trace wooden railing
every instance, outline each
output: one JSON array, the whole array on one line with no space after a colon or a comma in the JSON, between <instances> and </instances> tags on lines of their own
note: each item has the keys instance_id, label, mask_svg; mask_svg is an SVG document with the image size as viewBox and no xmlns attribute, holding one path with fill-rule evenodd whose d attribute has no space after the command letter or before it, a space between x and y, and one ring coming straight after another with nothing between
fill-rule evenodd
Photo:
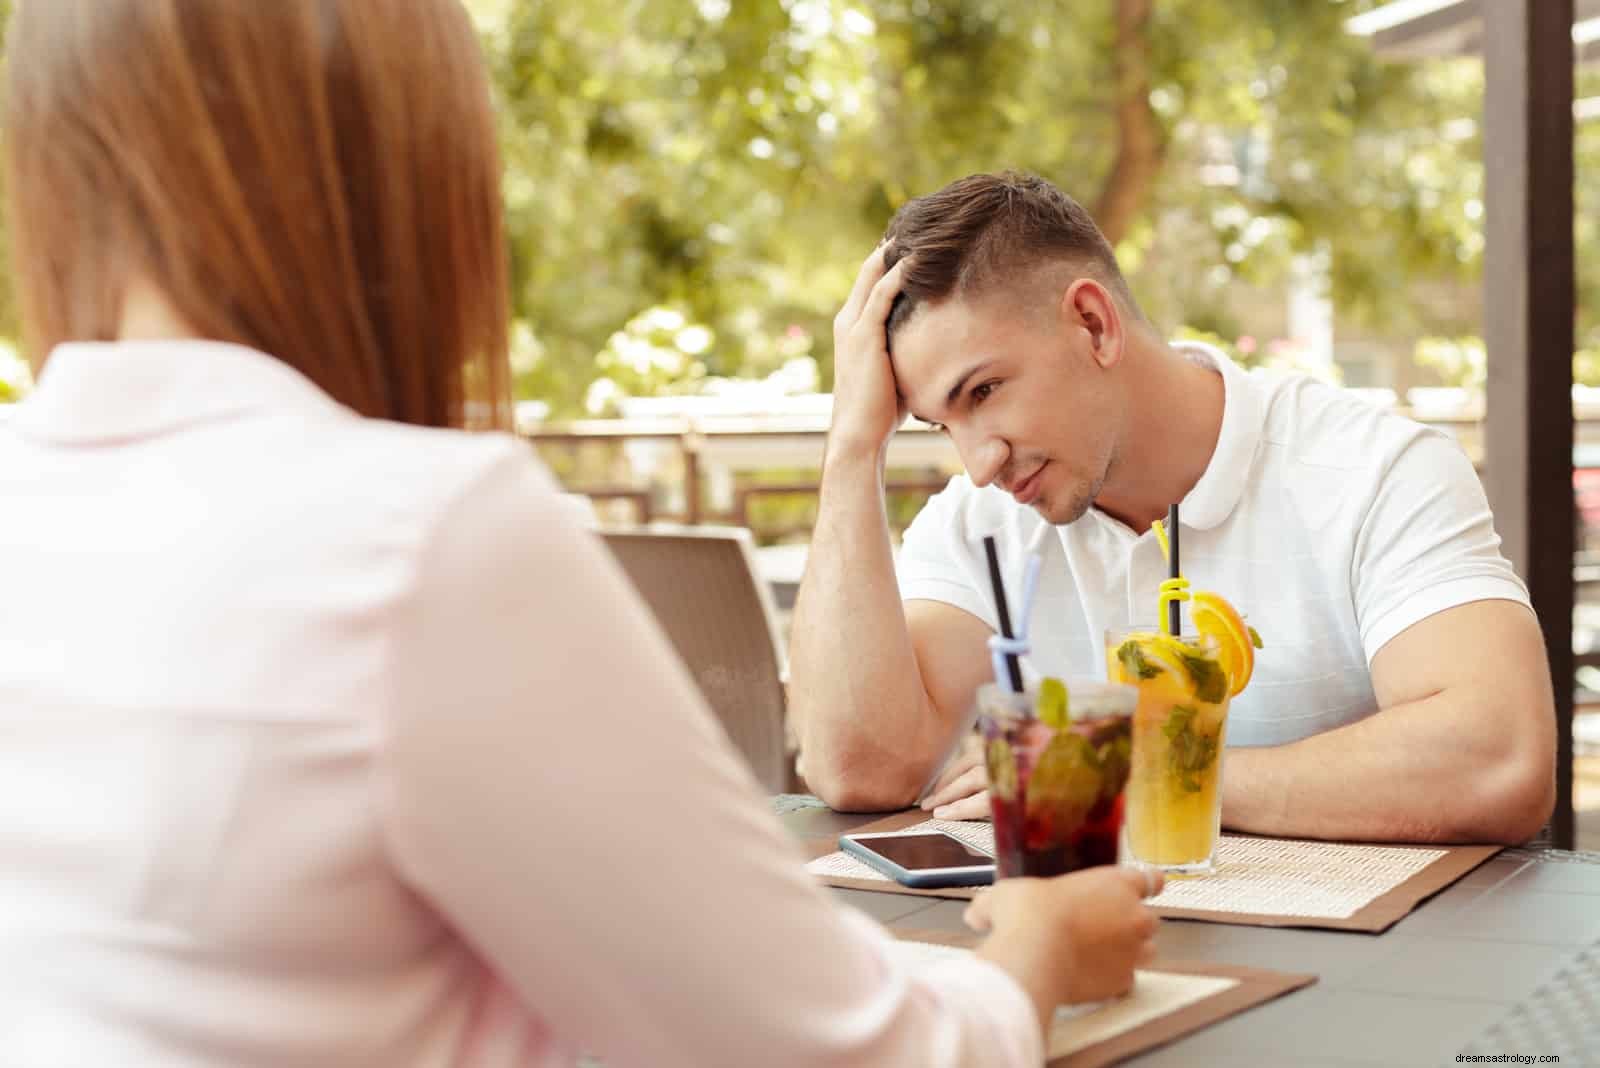
<instances>
[{"instance_id":1,"label":"wooden railing","mask_svg":"<svg viewBox=\"0 0 1600 1068\"><path fill-rule=\"evenodd\" d=\"M816 483L796 472L819 472L827 430L826 419L807 415L771 418L739 417L590 420L530 427L523 432L558 473L582 450L655 445L672 457L672 476L634 471L608 473L603 477L561 476L567 489L601 502L628 501L637 520L667 519L690 524L713 522L751 526L757 501L816 493ZM890 491L911 494L935 493L962 466L948 438L918 426L907 426L892 438L889 451ZM1427 418L1422 420L1455 436L1475 463L1481 463L1481 412ZM1579 412L1579 449L1600 452L1600 410ZM1579 468L1585 471L1600 471L1600 459ZM771 535L794 534L794 530L773 530Z\"/></svg>"},{"instance_id":2,"label":"wooden railing","mask_svg":"<svg viewBox=\"0 0 1600 1068\"><path fill-rule=\"evenodd\" d=\"M630 471L629 480L563 476L564 488L599 501L630 500L642 522L655 518L694 524L713 522L751 526L753 506L760 500L817 493L817 482L795 478L796 471L819 472L826 435L826 422L804 417L761 419L723 417L698 420L595 420L532 428L523 432L559 474L581 450L605 447L615 450L639 444L666 446L676 470L670 480ZM930 495L942 488L951 474L960 470L959 459L946 437L922 428L910 427L898 433L889 448L887 489L892 493ZM761 533L793 534L792 530Z\"/></svg>"}]
</instances>

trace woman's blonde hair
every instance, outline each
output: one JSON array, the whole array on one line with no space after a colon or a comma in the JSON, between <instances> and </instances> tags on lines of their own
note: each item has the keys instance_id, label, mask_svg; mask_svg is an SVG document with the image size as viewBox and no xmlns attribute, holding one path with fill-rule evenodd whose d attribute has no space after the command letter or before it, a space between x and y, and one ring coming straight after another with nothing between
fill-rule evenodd
<instances>
[{"instance_id":1,"label":"woman's blonde hair","mask_svg":"<svg viewBox=\"0 0 1600 1068\"><path fill-rule=\"evenodd\" d=\"M129 281L138 278L158 288L199 335L261 349L298 369L341 402L365 415L433 426L509 423L507 272L494 115L480 46L460 0L22 0L8 32L7 171L15 261L27 349L37 363L60 341L113 339Z\"/></svg>"}]
</instances>

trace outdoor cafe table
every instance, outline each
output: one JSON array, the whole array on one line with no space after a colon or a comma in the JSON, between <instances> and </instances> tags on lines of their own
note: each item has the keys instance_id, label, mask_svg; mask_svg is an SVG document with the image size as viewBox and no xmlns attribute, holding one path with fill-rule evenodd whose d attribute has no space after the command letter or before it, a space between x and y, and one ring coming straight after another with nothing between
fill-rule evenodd
<instances>
[{"instance_id":1,"label":"outdoor cafe table","mask_svg":"<svg viewBox=\"0 0 1600 1068\"><path fill-rule=\"evenodd\" d=\"M1290 1064L1322 1068L1362 1065L1447 1065L1462 1051L1530 1055L1563 1054L1560 1064L1600 1064L1600 1014L1589 1015L1600 1002L1600 855L1533 847L1506 850L1420 906L1383 934L1260 927L1180 920L1164 920L1156 940L1160 959L1240 965L1319 976L1316 983L1126 1062L1142 1066L1230 1066ZM965 901L834 888L837 900L864 911L894 930L960 932ZM791 832L809 843L828 841L882 816L839 814L825 808L779 806L780 817ZM1574 1034L1587 1043L1573 1050Z\"/></svg>"}]
</instances>

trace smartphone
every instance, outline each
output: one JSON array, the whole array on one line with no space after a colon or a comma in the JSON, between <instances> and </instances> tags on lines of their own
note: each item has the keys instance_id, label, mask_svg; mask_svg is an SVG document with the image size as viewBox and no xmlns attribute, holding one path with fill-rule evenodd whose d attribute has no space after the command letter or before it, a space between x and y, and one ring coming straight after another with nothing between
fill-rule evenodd
<instances>
[{"instance_id":1,"label":"smartphone","mask_svg":"<svg viewBox=\"0 0 1600 1068\"><path fill-rule=\"evenodd\" d=\"M842 835L838 840L841 849L903 885L915 888L930 888L987 885L993 882L995 875L995 861L992 856L963 842L942 830L930 832L851 834Z\"/></svg>"}]
</instances>

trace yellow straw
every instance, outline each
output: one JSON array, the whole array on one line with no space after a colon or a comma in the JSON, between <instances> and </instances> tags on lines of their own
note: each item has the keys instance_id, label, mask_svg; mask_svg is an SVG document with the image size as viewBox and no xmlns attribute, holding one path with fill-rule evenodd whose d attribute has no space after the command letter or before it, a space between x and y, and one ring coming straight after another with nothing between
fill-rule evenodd
<instances>
[{"instance_id":1,"label":"yellow straw","mask_svg":"<svg viewBox=\"0 0 1600 1068\"><path fill-rule=\"evenodd\" d=\"M1157 519L1152 524L1152 529L1155 534L1162 552L1164 559L1170 562L1170 547L1163 520Z\"/></svg>"},{"instance_id":2,"label":"yellow straw","mask_svg":"<svg viewBox=\"0 0 1600 1068\"><path fill-rule=\"evenodd\" d=\"M1159 588L1158 607L1158 624L1160 632L1167 635L1171 635L1170 613L1167 607L1173 602L1183 602L1191 599L1189 581L1181 576L1162 582ZM1159 519L1153 522L1152 527L1165 558L1170 562L1170 547L1163 521Z\"/></svg>"}]
</instances>

